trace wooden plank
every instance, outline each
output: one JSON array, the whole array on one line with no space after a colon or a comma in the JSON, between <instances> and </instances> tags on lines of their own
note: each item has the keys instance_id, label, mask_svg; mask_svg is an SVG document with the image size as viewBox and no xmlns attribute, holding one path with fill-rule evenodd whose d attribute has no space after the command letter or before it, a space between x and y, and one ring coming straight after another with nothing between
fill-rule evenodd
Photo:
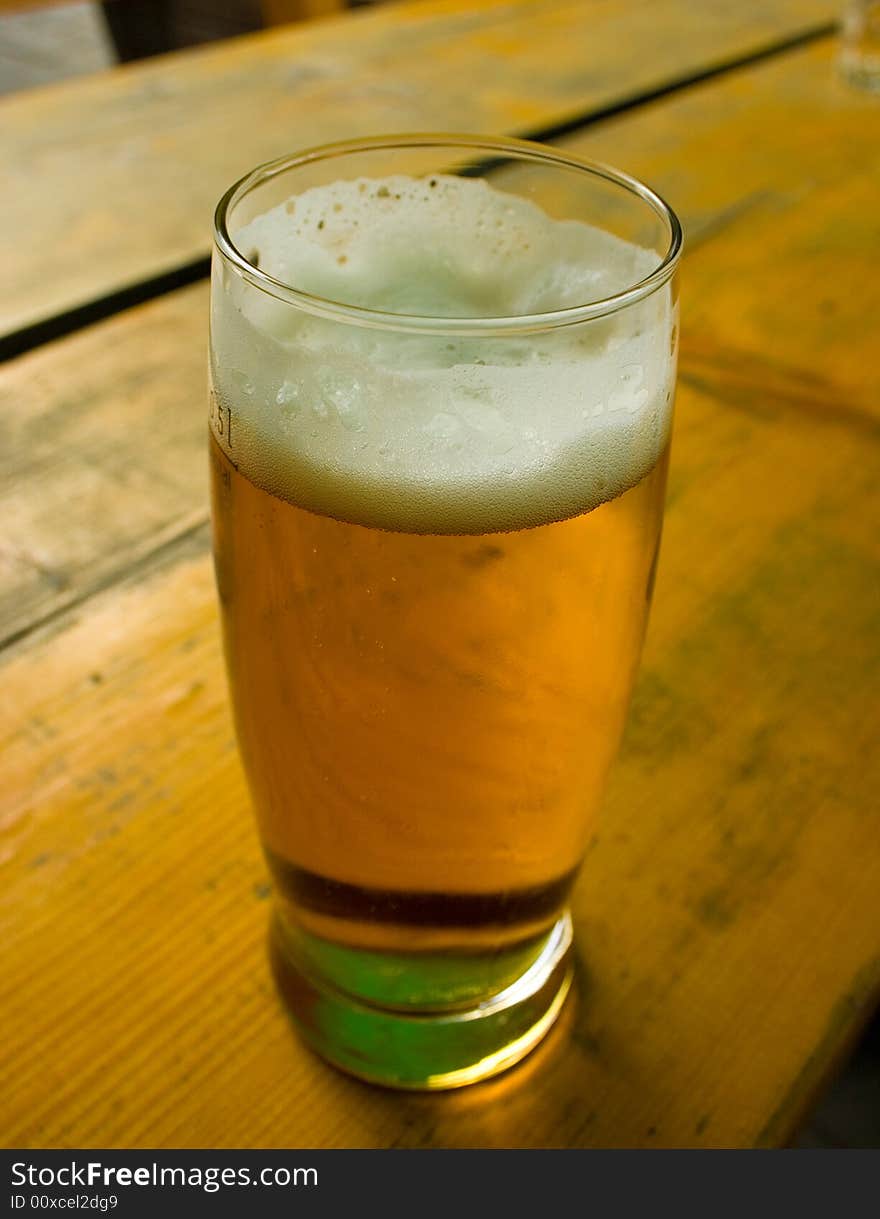
<instances>
[{"instance_id":1,"label":"wooden plank","mask_svg":"<svg viewBox=\"0 0 880 1219\"><path fill-rule=\"evenodd\" d=\"M0 372L0 513L7 524L6 539L0 546L0 641L8 641L81 600L108 580L207 517L204 403L206 290L203 284L174 294L5 365ZM843 86L832 69L831 48L827 42L708 82L560 141L575 152L624 165L665 192L681 213L690 250L736 222L781 211L818 189L878 163L880 156L880 118L873 97ZM738 355L731 358L725 376L747 376ZM748 293L749 281L725 276L726 290L738 283ZM866 367L839 370L839 376L868 375ZM837 331L845 355L848 331L842 324ZM788 361L798 363L797 332ZM720 359L727 344L716 344L711 359ZM695 306L685 284L685 305Z\"/></svg>"},{"instance_id":2,"label":"wooden plank","mask_svg":"<svg viewBox=\"0 0 880 1219\"><path fill-rule=\"evenodd\" d=\"M74 604L117 574L206 517L205 394L207 290L206 284L170 295L153 306L125 314L0 369L0 506L6 525L0 547L0 638L8 642L29 625Z\"/></svg>"},{"instance_id":3,"label":"wooden plank","mask_svg":"<svg viewBox=\"0 0 880 1219\"><path fill-rule=\"evenodd\" d=\"M79 621L6 667L7 878L3 893L4 984L6 1140L14 1145L443 1145L741 1146L784 1140L803 1103L880 988L880 842L874 809L879 770L871 723L878 662L875 519L880 485L878 428L849 387L838 387L833 356L821 414L799 377L781 375L764 349L751 353L751 368L772 367L769 390L719 394L684 377L677 426L675 472L653 626L623 756L576 894L577 929L587 983L561 1028L524 1070L462 1096L396 1098L337 1076L298 1047L272 991L264 956L265 882L228 720L209 560L188 548L145 578L105 592ZM731 255L758 241L780 303L785 262L805 243L844 231L876 191L874 179L824 191L780 237L775 217L702 249L687 268L692 293L717 303L716 327L726 321L728 302L710 290ZM828 300L852 311L851 350L870 351L871 297L860 232L854 234ZM765 308L754 293L745 306L752 320Z\"/></svg>"},{"instance_id":4,"label":"wooden plank","mask_svg":"<svg viewBox=\"0 0 880 1219\"><path fill-rule=\"evenodd\" d=\"M840 137L845 175L781 131L773 154L729 158L724 138L702 172L787 186L750 211L724 209L686 260L683 289L683 363L667 527L649 643L624 750L577 893L576 914L587 985L550 1040L521 1070L480 1088L444 1097L397 1097L342 1078L298 1047L276 1001L263 954L266 884L230 730L205 536L193 531L127 583L106 590L11 658L4 669L5 855L0 937L5 952L0 1036L11 1050L2 1080L9 1145L443 1145L737 1146L780 1143L880 992L880 839L874 809L880 767L870 734L878 665L877 542L880 442L870 356L880 294L866 254L878 241L876 160L855 174ZM817 107L826 62L809 52ZM714 189L700 188L697 215L706 222ZM836 93L848 135L860 127ZM166 348L171 381L178 347ZM747 120L731 106L731 129Z\"/></svg>"},{"instance_id":5,"label":"wooden plank","mask_svg":"<svg viewBox=\"0 0 880 1219\"><path fill-rule=\"evenodd\" d=\"M209 248L211 210L225 187L254 164L295 148L334 139L398 129L533 130L624 101L815 30L837 14L834 0L708 0L697 21L687 0L655 0L649 5L611 0L487 0L476 7L467 0L422 0L405 5L384 5L326 21L281 28L0 101L0 155L8 171L7 210L0 247L7 289L0 307L0 335L12 333L202 258Z\"/></svg>"}]
</instances>

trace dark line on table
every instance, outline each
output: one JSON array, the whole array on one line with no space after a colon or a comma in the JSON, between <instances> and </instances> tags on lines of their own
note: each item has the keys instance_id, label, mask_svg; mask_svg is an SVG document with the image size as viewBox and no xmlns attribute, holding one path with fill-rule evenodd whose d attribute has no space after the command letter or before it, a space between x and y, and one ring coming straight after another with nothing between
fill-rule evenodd
<instances>
[{"instance_id":1,"label":"dark line on table","mask_svg":"<svg viewBox=\"0 0 880 1219\"><path fill-rule=\"evenodd\" d=\"M122 584L152 568L177 550L197 541L204 541L193 549L195 554L208 550L207 528L210 517L206 514L139 555L132 561L123 566L114 566L69 598L60 602L41 616L16 628L0 640L0 652L4 652L36 632L49 627L101 593ZM203 540L198 538L201 533L206 534Z\"/></svg>"},{"instance_id":2,"label":"dark line on table","mask_svg":"<svg viewBox=\"0 0 880 1219\"><path fill-rule=\"evenodd\" d=\"M0 360L6 360L25 353L44 344L64 337L133 307L204 279L210 274L210 255L205 255L174 269L127 286L89 302L27 326L0 338Z\"/></svg>"},{"instance_id":3,"label":"dark line on table","mask_svg":"<svg viewBox=\"0 0 880 1219\"><path fill-rule=\"evenodd\" d=\"M546 141L562 137L679 92L696 85L760 63L775 56L810 45L835 33L838 25L834 22L826 22L812 29L771 44L761 49L700 70L667 84L663 84L582 114L573 116L557 124L536 129L533 133L524 133L521 137Z\"/></svg>"},{"instance_id":4,"label":"dark line on table","mask_svg":"<svg viewBox=\"0 0 880 1219\"><path fill-rule=\"evenodd\" d=\"M204 255L176 268L115 291L0 337L0 362L16 357L51 341L62 338L125 310L206 278L210 272L210 255ZM769 59L820 41L834 33L837 27L836 22L825 22L810 29L735 58L729 59L652 88L622 98L601 107L575 113L562 121L513 133L521 138L548 143L700 84L755 65ZM505 163L505 158L483 160L469 168L472 175Z\"/></svg>"}]
</instances>

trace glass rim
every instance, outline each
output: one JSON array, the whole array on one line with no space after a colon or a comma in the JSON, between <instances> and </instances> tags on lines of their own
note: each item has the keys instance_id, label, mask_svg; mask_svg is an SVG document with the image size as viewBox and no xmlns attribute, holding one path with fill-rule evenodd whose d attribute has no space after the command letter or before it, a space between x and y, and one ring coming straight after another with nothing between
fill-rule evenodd
<instances>
[{"instance_id":1,"label":"glass rim","mask_svg":"<svg viewBox=\"0 0 880 1219\"><path fill-rule=\"evenodd\" d=\"M263 163L239 179L223 194L215 210L213 232L216 249L239 275L255 287L312 315L375 329L454 337L477 334L510 335L550 330L612 315L642 300L667 283L676 270L681 254L683 238L681 225L673 209L659 194L635 177L603 163L571 155L552 146L522 139L457 133L419 132L360 138L319 145ZM313 294L281 281L254 265L233 242L226 225L230 210L255 188L291 169L356 152L432 147L468 149L483 154L510 155L512 159L576 170L617 185L643 201L667 226L669 237L665 254L652 272L621 292L588 303L537 313L495 317L447 317L389 312L350 304Z\"/></svg>"}]
</instances>

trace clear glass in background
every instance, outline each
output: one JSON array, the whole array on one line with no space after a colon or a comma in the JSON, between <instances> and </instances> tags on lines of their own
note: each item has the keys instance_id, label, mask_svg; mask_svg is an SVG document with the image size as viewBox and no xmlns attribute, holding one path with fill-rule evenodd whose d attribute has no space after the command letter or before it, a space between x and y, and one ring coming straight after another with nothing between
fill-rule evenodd
<instances>
[{"instance_id":1,"label":"clear glass in background","mask_svg":"<svg viewBox=\"0 0 880 1219\"><path fill-rule=\"evenodd\" d=\"M849 0L843 12L841 25L838 61L841 73L849 82L861 88L880 91L880 0Z\"/></svg>"},{"instance_id":2,"label":"clear glass in background","mask_svg":"<svg viewBox=\"0 0 880 1219\"><path fill-rule=\"evenodd\" d=\"M227 193L216 212L211 324L211 451L215 559L227 662L239 742L276 895L270 947L278 985L305 1040L333 1063L364 1078L401 1087L450 1088L495 1074L525 1055L552 1025L570 987L572 932L567 903L619 741L644 634L660 539L677 351L676 269L682 240L678 221L659 196L626 175L535 144L470 137L414 135L352 142L304 152L255 170ZM261 243L253 219L274 208L313 243L290 265ZM338 202L316 212L307 192L339 182ZM314 254L334 292L316 291L309 261Z\"/></svg>"}]
</instances>

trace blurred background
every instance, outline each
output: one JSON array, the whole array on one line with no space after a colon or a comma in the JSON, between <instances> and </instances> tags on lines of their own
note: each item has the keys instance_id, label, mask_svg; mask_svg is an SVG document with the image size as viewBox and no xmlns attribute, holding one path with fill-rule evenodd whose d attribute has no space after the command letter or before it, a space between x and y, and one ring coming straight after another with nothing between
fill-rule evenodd
<instances>
[{"instance_id":1,"label":"blurred background","mask_svg":"<svg viewBox=\"0 0 880 1219\"><path fill-rule=\"evenodd\" d=\"M286 22L311 20L383 0L53 0L0 0L0 94L8 94L111 68L117 64L245 34ZM851 1058L843 1067L837 1081L816 1106L796 1145L802 1147L880 1147L880 1020L875 1019Z\"/></svg>"},{"instance_id":2,"label":"blurred background","mask_svg":"<svg viewBox=\"0 0 880 1219\"><path fill-rule=\"evenodd\" d=\"M247 33L286 22L305 20L379 2L375 0L154 0L0 0L0 93L7 93L111 67L115 64Z\"/></svg>"}]
</instances>

